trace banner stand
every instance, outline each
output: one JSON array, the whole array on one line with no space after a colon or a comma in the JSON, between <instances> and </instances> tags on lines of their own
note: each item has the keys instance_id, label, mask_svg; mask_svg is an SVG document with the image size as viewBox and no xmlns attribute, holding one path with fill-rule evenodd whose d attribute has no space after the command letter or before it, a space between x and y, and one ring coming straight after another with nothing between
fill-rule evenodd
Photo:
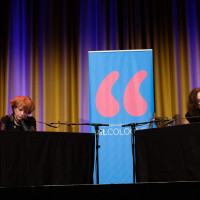
<instances>
[{"instance_id":1,"label":"banner stand","mask_svg":"<svg viewBox=\"0 0 200 200\"><path fill-rule=\"evenodd\" d=\"M131 127L121 127L122 124L136 123L150 120L153 116L154 110L154 96L153 73L153 49L141 49L139 50L122 50L100 51L88 51L89 65L89 101L90 123L94 123L97 122L111 125L108 127L102 127L99 133L99 143L102 148L99 149L99 184L133 183L133 156L131 140L133 140ZM92 126L90 130L91 133L96 132ZM147 126L140 127L144 129L149 128ZM94 181L96 184L96 177L94 173ZM93 78L97 76L99 78Z\"/></svg>"}]
</instances>

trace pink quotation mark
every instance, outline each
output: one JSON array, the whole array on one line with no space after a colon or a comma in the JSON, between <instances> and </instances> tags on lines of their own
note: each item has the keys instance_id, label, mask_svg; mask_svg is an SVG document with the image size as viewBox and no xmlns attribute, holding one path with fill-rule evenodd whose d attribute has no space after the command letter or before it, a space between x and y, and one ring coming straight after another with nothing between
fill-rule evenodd
<instances>
[{"instance_id":1,"label":"pink quotation mark","mask_svg":"<svg viewBox=\"0 0 200 200\"><path fill-rule=\"evenodd\" d=\"M99 113L105 117L112 117L116 115L119 111L119 104L116 99L112 96L111 91L113 85L118 78L119 77L119 73L117 71L113 71L104 79L99 87L99 88L96 95L96 106Z\"/></svg>"},{"instance_id":2,"label":"pink quotation mark","mask_svg":"<svg viewBox=\"0 0 200 200\"><path fill-rule=\"evenodd\" d=\"M112 117L116 115L119 111L119 104L116 99L112 96L111 90L113 85L119 77L119 73L117 71L113 71L104 79L99 87L99 88L96 95L96 106L98 111L102 116L107 117ZM135 116L140 116L144 114L146 112L147 108L147 104L146 102L140 94L139 92L139 88L142 82L146 77L147 75L146 71L142 70L143 71L140 71L136 74L134 76L129 82L127 86L125 91L123 100L125 109L130 115Z\"/></svg>"},{"instance_id":3,"label":"pink quotation mark","mask_svg":"<svg viewBox=\"0 0 200 200\"><path fill-rule=\"evenodd\" d=\"M146 77L147 76L147 72L143 70L141 71L140 71L136 74L133 77L129 82L127 86L125 91L123 100L125 108L128 113L133 116L140 116L144 114L146 112L147 108L147 104L143 97L141 96L139 92L139 88L141 84Z\"/></svg>"}]
</instances>

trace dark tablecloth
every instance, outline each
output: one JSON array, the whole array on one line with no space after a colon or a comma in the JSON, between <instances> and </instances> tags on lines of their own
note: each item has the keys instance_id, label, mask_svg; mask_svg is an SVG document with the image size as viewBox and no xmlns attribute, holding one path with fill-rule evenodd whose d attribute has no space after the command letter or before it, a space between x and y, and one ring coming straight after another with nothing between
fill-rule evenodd
<instances>
[{"instance_id":1,"label":"dark tablecloth","mask_svg":"<svg viewBox=\"0 0 200 200\"><path fill-rule=\"evenodd\" d=\"M4 131L0 131L0 186L19 186L42 185L54 185L77 184L88 184L93 183L94 155L95 135L91 133L76 133L44 132Z\"/></svg>"},{"instance_id":2,"label":"dark tablecloth","mask_svg":"<svg viewBox=\"0 0 200 200\"><path fill-rule=\"evenodd\" d=\"M135 136L136 144L135 142L136 158L136 177L138 182L151 182L174 181L200 181L200 124L198 123L196 124L190 124L159 128L140 130L136 131Z\"/></svg>"}]
</instances>

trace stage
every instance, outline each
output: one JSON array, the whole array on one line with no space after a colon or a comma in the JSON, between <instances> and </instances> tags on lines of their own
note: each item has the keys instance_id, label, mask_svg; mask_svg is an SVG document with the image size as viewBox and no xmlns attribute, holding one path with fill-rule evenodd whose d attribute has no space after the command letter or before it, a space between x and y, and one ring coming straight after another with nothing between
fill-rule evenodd
<instances>
[{"instance_id":1,"label":"stage","mask_svg":"<svg viewBox=\"0 0 200 200\"><path fill-rule=\"evenodd\" d=\"M58 200L63 199L75 199L79 198L84 199L84 198L97 199L161 199L165 199L174 197L178 197L179 199L184 198L196 199L199 195L200 182L162 182L158 183L147 183L125 184L109 184L97 185L93 184L79 185L70 185L40 186L18 187L0 187L0 194L2 199L35 199L39 200L42 199L54 199Z\"/></svg>"}]
</instances>

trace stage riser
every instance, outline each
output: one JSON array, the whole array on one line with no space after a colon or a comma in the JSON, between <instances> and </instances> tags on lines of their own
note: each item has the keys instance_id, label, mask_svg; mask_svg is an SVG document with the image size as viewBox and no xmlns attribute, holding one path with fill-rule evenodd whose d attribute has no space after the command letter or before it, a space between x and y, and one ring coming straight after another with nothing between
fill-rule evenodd
<instances>
[{"instance_id":1,"label":"stage riser","mask_svg":"<svg viewBox=\"0 0 200 200\"><path fill-rule=\"evenodd\" d=\"M200 182L177 182L175 183L151 183L129 184L121 184L99 185L78 185L56 186L42 186L34 187L36 186L28 187L20 187L4 188L0 188L0 193L1 199L28 199L30 200L35 199L40 200L48 199L46 200L53 199L57 200L62 199L88 198L97 199L132 199L165 199L174 197L183 198L190 198L196 197L200 195Z\"/></svg>"}]
</instances>

